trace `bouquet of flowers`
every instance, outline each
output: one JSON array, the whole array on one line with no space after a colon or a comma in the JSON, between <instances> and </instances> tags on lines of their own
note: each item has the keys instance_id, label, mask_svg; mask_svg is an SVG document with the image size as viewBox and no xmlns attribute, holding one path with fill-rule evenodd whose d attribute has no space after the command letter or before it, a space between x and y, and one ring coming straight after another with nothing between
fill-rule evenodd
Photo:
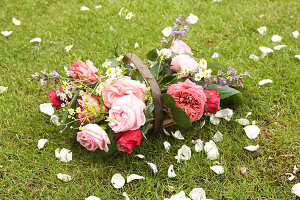
<instances>
[{"instance_id":1,"label":"bouquet of flowers","mask_svg":"<svg viewBox=\"0 0 300 200\"><path fill-rule=\"evenodd\" d=\"M116 149L131 154L135 146L139 146L146 133L154 126L154 132L162 132L162 128L171 124L162 122L167 121L185 128L192 126L192 122L200 120L205 112L212 117L220 110L220 103L233 104L240 104L243 100L241 93L232 87L243 87L243 79L248 73L239 74L232 67L224 68L222 64L212 63L207 63L205 59L194 58L191 48L183 40L190 24L195 22L195 16L191 15L185 17L180 15L173 27L168 27L162 32L169 39L163 38L161 47L152 50L147 54L148 66L141 61L135 54L118 55L116 52L116 58L107 59L101 66L96 68L91 60L86 62L78 61L69 67L65 67L65 77L53 70L49 75L46 70L31 75L33 79L40 81L42 85L48 85L52 82L55 89L49 92L49 98L52 108L63 111L60 119L54 115L50 117L59 127L61 133L67 130L77 130L76 140L89 151L99 151L103 154L115 152Z\"/></svg>"}]
</instances>

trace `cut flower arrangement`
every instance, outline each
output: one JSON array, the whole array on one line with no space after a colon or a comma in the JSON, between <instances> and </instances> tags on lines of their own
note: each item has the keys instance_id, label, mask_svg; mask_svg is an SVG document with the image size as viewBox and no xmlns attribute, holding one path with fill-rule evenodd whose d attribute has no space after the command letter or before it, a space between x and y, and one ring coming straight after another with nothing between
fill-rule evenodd
<instances>
[{"instance_id":1,"label":"cut flower arrangement","mask_svg":"<svg viewBox=\"0 0 300 200\"><path fill-rule=\"evenodd\" d=\"M31 75L33 80L39 80L42 85L52 84L55 89L49 92L49 99L51 103L40 105L41 111L51 115L51 120L60 128L60 133L69 130L77 133L76 139L84 147L91 152L96 150L105 155L114 153L116 149L131 154L135 146L139 146L145 136L152 128L154 132L163 132L163 128L174 124L184 128L192 127L192 122L200 120L205 115L213 119L219 110L221 105L234 105L243 103L243 98L241 92L233 87L243 87L244 77L248 76L247 72L240 74L233 68L214 63L209 63L204 59L195 58L191 48L183 41L190 25L198 21L191 15L185 17L181 15L176 20L173 27L168 27L163 30L164 37L161 42L161 46L148 52L148 66L141 61L135 54L118 55L115 51L116 58L107 59L101 66L97 67L89 59L85 62L77 61L72 66L64 68L65 77L54 71L48 74L46 69ZM63 111L60 120L54 113L54 109Z\"/></svg>"}]
</instances>

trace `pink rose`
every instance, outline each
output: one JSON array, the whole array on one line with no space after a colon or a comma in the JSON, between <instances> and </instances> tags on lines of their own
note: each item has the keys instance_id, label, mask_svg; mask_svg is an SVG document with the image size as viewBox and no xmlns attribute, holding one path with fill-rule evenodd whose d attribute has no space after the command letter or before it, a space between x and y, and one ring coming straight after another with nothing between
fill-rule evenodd
<instances>
[{"instance_id":1,"label":"pink rose","mask_svg":"<svg viewBox=\"0 0 300 200\"><path fill-rule=\"evenodd\" d=\"M117 143L117 147L119 151L123 151L127 153L127 154L131 154L135 146L139 146L142 140L143 136L140 130L138 128L137 130L129 131L115 134L113 138Z\"/></svg>"},{"instance_id":2,"label":"pink rose","mask_svg":"<svg viewBox=\"0 0 300 200\"><path fill-rule=\"evenodd\" d=\"M170 69L174 70L176 72L181 72L183 69L184 67L187 71L180 77L184 77L188 76L189 72L193 72L197 71L198 66L199 66L198 62L189 56L184 54L180 54L173 58L171 62L171 66Z\"/></svg>"},{"instance_id":3,"label":"pink rose","mask_svg":"<svg viewBox=\"0 0 300 200\"><path fill-rule=\"evenodd\" d=\"M189 46L184 42L180 40L176 40L174 41L173 41L170 47L170 50L176 53L180 54L187 53L191 55L194 55L191 50Z\"/></svg>"},{"instance_id":4,"label":"pink rose","mask_svg":"<svg viewBox=\"0 0 300 200\"><path fill-rule=\"evenodd\" d=\"M167 93L169 94L175 99L176 105L182 107L189 116L191 120L191 121L195 121L199 120L202 116L204 111L205 101L206 103L206 97L202 87L192 82L188 79L184 82L180 82L172 85L168 88Z\"/></svg>"},{"instance_id":5,"label":"pink rose","mask_svg":"<svg viewBox=\"0 0 300 200\"><path fill-rule=\"evenodd\" d=\"M109 150L107 144L110 144L110 140L107 134L101 127L96 124L89 124L85 126L84 126L81 131L77 133L77 141L88 150L90 151L94 151L98 148L105 151L106 153Z\"/></svg>"},{"instance_id":6,"label":"pink rose","mask_svg":"<svg viewBox=\"0 0 300 200\"><path fill-rule=\"evenodd\" d=\"M88 82L94 83L98 81L99 79L97 75L95 73L99 72L98 71L94 66L92 62L89 60L87 60L85 65L85 62L79 61L75 63L70 67L70 71L73 71L76 78L77 79L82 80Z\"/></svg>"},{"instance_id":7,"label":"pink rose","mask_svg":"<svg viewBox=\"0 0 300 200\"><path fill-rule=\"evenodd\" d=\"M128 95L121 97L116 101L114 103L109 111L109 117L111 120L108 125L110 126L115 133L129 131L139 129L140 127L141 126L145 124L145 116L143 111L146 107L144 103L139 99L135 96L131 94L132 95Z\"/></svg>"},{"instance_id":8,"label":"pink rose","mask_svg":"<svg viewBox=\"0 0 300 200\"><path fill-rule=\"evenodd\" d=\"M204 92L206 96L207 100L205 104L205 112L208 113L216 114L217 111L219 111L220 101L220 93L217 93L217 90L209 89L205 90L204 91Z\"/></svg>"},{"instance_id":9,"label":"pink rose","mask_svg":"<svg viewBox=\"0 0 300 200\"><path fill-rule=\"evenodd\" d=\"M132 94L142 101L143 95L145 95L146 91L146 86L138 81L123 77L124 78L118 79L120 80L110 79L106 81L105 81L102 93L104 104L109 108L111 108L112 104L116 101L121 97L127 95Z\"/></svg>"}]
</instances>

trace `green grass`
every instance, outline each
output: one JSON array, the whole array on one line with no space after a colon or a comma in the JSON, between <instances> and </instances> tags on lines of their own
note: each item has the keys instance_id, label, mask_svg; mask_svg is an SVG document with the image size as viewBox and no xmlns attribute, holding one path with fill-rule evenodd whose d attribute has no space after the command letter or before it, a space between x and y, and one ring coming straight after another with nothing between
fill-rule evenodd
<instances>
[{"instance_id":1,"label":"green grass","mask_svg":"<svg viewBox=\"0 0 300 200\"><path fill-rule=\"evenodd\" d=\"M299 66L300 62L294 56L300 53L300 39L294 39L290 33L300 28L299 13L300 5L297 0L253 0L249 1L233 0L225 0L220 3L213 3L209 0L194 0L182 1L168 0L162 1L142 0L132 1L118 0L100 1L92 0L87 2L80 0L69 1L49 0L1 0L0 5L0 23L1 31L12 29L13 33L8 37L0 36L0 85L8 86L8 92L0 95L0 165L4 166L0 171L0 199L83 199L93 194L103 199L123 199L122 192L126 191L131 199L161 199L170 197L173 193L168 191L167 185L175 186L177 192L184 190L188 194L195 186L204 188L209 199L297 199L291 192L291 186L300 181L298 177L292 182L288 181L285 173L292 172L293 166L300 163L299 156ZM191 26L187 41L197 57L212 61L211 56L215 51L222 55L216 60L241 71L248 70L251 76L246 82L246 86L243 92L246 100L245 105L235 109L233 119L244 117L248 111L252 111L251 120L255 120L261 131L259 137L252 141L247 138L241 126L233 121L223 121L217 126L210 125L207 120L204 128L200 129L200 122L194 123L193 130L181 130L186 138L183 142L163 135L150 135L134 153L144 154L147 161L155 163L159 171L155 175L144 161L132 156L120 154L102 159L94 153L86 151L75 141L75 133L63 135L58 133L57 127L50 123L49 117L39 112L39 104L49 101L47 95L49 89L28 80L29 75L46 67L63 73L63 66L69 66L78 59L91 60L99 67L107 57L113 56L115 46L119 43L119 51L125 53L131 51L135 40L141 46L134 52L144 59L147 51L158 46L162 29L171 25L180 13L185 14L192 13L200 17L198 23ZM192 147L191 140L200 138L208 142L217 130L224 134L224 140L217 144L220 152L219 162L225 167L225 173L217 175L209 168L212 164L203 152L199 153L193 152L191 160L177 164L174 157L181 145L186 144ZM259 46L275 47L270 37L277 34L283 37L282 43L288 46L256 62L248 58L250 54L260 55ZM135 181L118 190L113 188L109 181L114 173L120 173L124 176L134 173L145 176L147 180ZM54 153L55 149L64 147L73 150L73 160L67 164L56 160ZM117 14L122 6L135 13L134 21L129 22ZM74 179L66 184L56 178L57 173L67 173ZM167 178L167 170L170 164L174 164L177 177L173 179ZM243 151L244 146L258 143L261 148L256 152ZM50 139L43 150L37 149L37 141L42 138ZM258 81L269 77L275 83L262 86L257 85ZM264 25L269 29L263 37L255 30ZM165 140L171 143L170 153L166 153L162 145ZM28 41L36 37L42 37L42 44L31 44ZM11 21L12 16L22 21L21 26L14 26ZM240 167L247 167L248 176L241 175ZM65 52L64 47L71 44L75 45L69 53ZM82 5L89 7L90 11L79 11ZM96 11L93 7L102 4L102 9ZM110 26L114 28L114 32L110 31Z\"/></svg>"}]
</instances>

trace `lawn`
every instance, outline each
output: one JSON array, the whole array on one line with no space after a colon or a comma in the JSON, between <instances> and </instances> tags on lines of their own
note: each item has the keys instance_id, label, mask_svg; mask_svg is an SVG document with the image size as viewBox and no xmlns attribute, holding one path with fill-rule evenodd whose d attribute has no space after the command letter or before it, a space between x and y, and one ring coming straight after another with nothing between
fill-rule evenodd
<instances>
[{"instance_id":1,"label":"lawn","mask_svg":"<svg viewBox=\"0 0 300 200\"><path fill-rule=\"evenodd\" d=\"M300 38L294 39L291 33L300 28L300 3L296 0L224 0L219 3L213 3L209 0L188 0L184 1L168 0L137 0L133 1L117 0L100 1L94 0L87 1L79 0L66 1L52 0L0 0L1 31L12 30L12 34L7 37L0 35L0 85L7 86L8 92L0 94L0 166L0 199L83 199L91 195L97 196L103 199L124 199L122 193L126 192L131 199L164 199L183 190L188 194L193 188L203 187L209 199L296 199L290 188L299 181L299 176L290 182L285 174L293 171L294 165L300 165L299 120L300 60L293 56L300 54ZM44 87L37 82L29 82L30 74L47 68L63 74L63 66L71 66L75 61L91 59L96 67L101 65L107 57L112 57L117 43L120 52L125 53L133 51L146 61L146 52L158 46L162 35L161 31L172 24L179 14L193 13L199 17L198 22L190 27L186 40L196 57L225 64L241 71L247 70L251 77L247 78L243 92L246 104L234 109L233 119L229 122L224 120L217 126L210 124L208 118L204 127L200 129L200 122L196 122L191 130L180 130L187 140L182 141L162 134L156 135L149 135L135 151L146 156L145 160L156 164L159 170L155 175L144 161L132 156L121 153L103 159L80 146L75 139L76 132L60 134L56 126L49 121L49 117L39 111L39 105L49 101L47 95L50 88ZM224 174L217 175L209 168L213 162L207 159L203 151L199 153L193 152L191 160L177 164L174 158L179 148L184 144L192 147L192 139L210 140L217 131L223 133L224 141L217 143L220 153L218 160L225 168ZM243 117L249 112L253 112L248 118L259 126L262 131L256 140L248 140L242 126L233 120ZM249 59L249 54L262 55L258 46L266 46L272 48L278 44L272 42L271 37L276 34L283 37L281 44L288 46L255 62ZM114 173L120 173L125 177L133 173L144 176L147 180L137 180L125 185L122 189L115 189L109 181ZM55 148L67 148L73 151L73 161L66 163L60 162L54 155ZM117 15L122 7L134 13L134 17L129 21ZM58 173L70 174L74 179L66 183L56 178ZM167 171L170 164L174 164L174 168L177 175L174 179L168 178ZM43 149L37 149L37 141L42 138L50 140ZM255 152L245 151L244 146L260 144L259 149ZM256 29L265 25L268 29L265 35L260 35ZM269 78L274 83L259 86L258 81ZM165 152L163 141L169 141L171 145L170 152ZM11 22L13 17L21 20L21 26L16 26ZM247 167L247 177L240 172L240 167ZM42 39L41 43L28 42L37 37ZM64 48L71 44L75 46L67 53ZM221 56L216 59L210 58L215 51ZM80 11L81 6L88 6L90 11ZM175 187L174 193L168 190L168 185ZM132 48L135 41L140 45L137 49ZM103 8L94 9L99 3ZM179 129L174 126L170 131Z\"/></svg>"}]
</instances>

